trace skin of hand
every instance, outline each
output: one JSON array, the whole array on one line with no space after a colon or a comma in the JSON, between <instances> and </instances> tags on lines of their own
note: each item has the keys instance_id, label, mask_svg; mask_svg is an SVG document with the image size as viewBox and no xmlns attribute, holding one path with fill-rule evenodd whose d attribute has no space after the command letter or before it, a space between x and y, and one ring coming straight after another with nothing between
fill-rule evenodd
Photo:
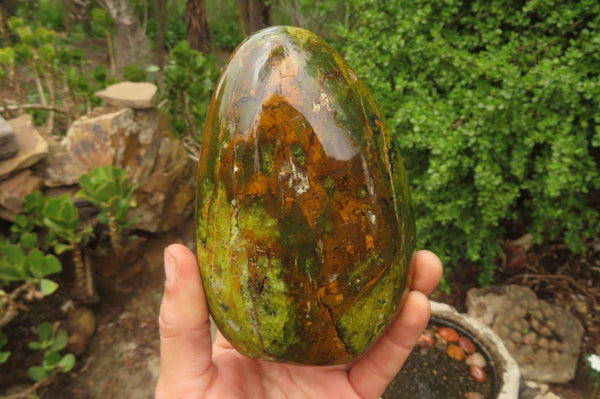
<instances>
[{"instance_id":1,"label":"skin of hand","mask_svg":"<svg viewBox=\"0 0 600 399\"><path fill-rule=\"evenodd\" d=\"M196 258L192 251L183 245L173 244L165 249L165 290L159 317L161 368L154 399L231 398L287 399L317 398L378 399L403 365L428 322L430 314L430 305L427 297L436 287L442 275L442 263L436 255L426 250L417 251L413 257L414 276L409 294L397 317L379 340L358 360L350 364L314 367L290 365L253 359L240 355L219 332L213 344L211 339L209 313Z\"/></svg>"}]
</instances>

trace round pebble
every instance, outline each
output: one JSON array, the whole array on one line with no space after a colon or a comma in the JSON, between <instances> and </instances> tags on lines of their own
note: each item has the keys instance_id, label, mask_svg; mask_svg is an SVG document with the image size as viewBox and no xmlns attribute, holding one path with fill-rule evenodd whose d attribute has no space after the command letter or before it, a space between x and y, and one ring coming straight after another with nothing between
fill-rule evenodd
<instances>
[{"instance_id":1,"label":"round pebble","mask_svg":"<svg viewBox=\"0 0 600 399\"><path fill-rule=\"evenodd\" d=\"M428 335L422 333L418 340L418 344L421 348L432 347L434 346L434 342L433 338Z\"/></svg>"},{"instance_id":2,"label":"round pebble","mask_svg":"<svg viewBox=\"0 0 600 399\"><path fill-rule=\"evenodd\" d=\"M472 341L466 337L461 336L458 340L458 345L468 354L472 354L476 352L476 348Z\"/></svg>"},{"instance_id":3,"label":"round pebble","mask_svg":"<svg viewBox=\"0 0 600 399\"><path fill-rule=\"evenodd\" d=\"M470 374L472 378L476 381L480 383L484 382L486 379L486 375L485 371L480 367L475 365L471 365L473 366L470 366Z\"/></svg>"},{"instance_id":4,"label":"round pebble","mask_svg":"<svg viewBox=\"0 0 600 399\"><path fill-rule=\"evenodd\" d=\"M524 342L528 344L533 345L537 343L537 334L533 331L531 331L525 335L524 338Z\"/></svg>"},{"instance_id":5,"label":"round pebble","mask_svg":"<svg viewBox=\"0 0 600 399\"><path fill-rule=\"evenodd\" d=\"M541 335L545 336L546 337L550 337L553 335L552 332L547 326L542 326L539 331Z\"/></svg>"},{"instance_id":6,"label":"round pebble","mask_svg":"<svg viewBox=\"0 0 600 399\"><path fill-rule=\"evenodd\" d=\"M449 342L454 342L458 341L459 337L459 336L455 329L448 327L439 327L438 332L442 338Z\"/></svg>"},{"instance_id":7,"label":"round pebble","mask_svg":"<svg viewBox=\"0 0 600 399\"><path fill-rule=\"evenodd\" d=\"M466 362L469 366L473 366L474 365L483 368L486 366L486 361L484 357L481 353L477 352L476 352L466 358Z\"/></svg>"},{"instance_id":8,"label":"round pebble","mask_svg":"<svg viewBox=\"0 0 600 399\"><path fill-rule=\"evenodd\" d=\"M521 343L522 339L522 337L521 333L517 331L513 331L510 335L510 340L511 340L515 343Z\"/></svg>"},{"instance_id":9,"label":"round pebble","mask_svg":"<svg viewBox=\"0 0 600 399\"><path fill-rule=\"evenodd\" d=\"M549 347L549 343L547 339L543 337L538 340L538 346L545 349Z\"/></svg>"},{"instance_id":10,"label":"round pebble","mask_svg":"<svg viewBox=\"0 0 600 399\"><path fill-rule=\"evenodd\" d=\"M467 399L485 399L485 397L480 392L476 392L472 391L474 392L468 392L464 394L464 397Z\"/></svg>"},{"instance_id":11,"label":"round pebble","mask_svg":"<svg viewBox=\"0 0 600 399\"><path fill-rule=\"evenodd\" d=\"M448 356L458 361L463 361L466 357L465 352L458 346L454 344L450 344L447 348L446 352Z\"/></svg>"}]
</instances>

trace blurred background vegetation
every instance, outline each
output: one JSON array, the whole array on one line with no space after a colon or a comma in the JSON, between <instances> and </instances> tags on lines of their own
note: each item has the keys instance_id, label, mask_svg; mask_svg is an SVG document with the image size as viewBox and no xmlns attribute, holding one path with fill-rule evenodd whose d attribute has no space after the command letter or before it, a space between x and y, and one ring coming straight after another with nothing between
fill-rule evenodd
<instances>
[{"instance_id":1,"label":"blurred background vegetation","mask_svg":"<svg viewBox=\"0 0 600 399\"><path fill-rule=\"evenodd\" d=\"M480 284L490 284L502 253L501 242L531 232L536 243L546 239L562 241L574 252L585 251L598 237L598 210L600 182L600 5L595 1L532 1L387 0L312 1L302 0L72 0L8 1L1 2L0 58L1 112L24 108L35 115L35 122L63 135L72 120L102 103L93 93L111 83L122 80L155 82L159 87L163 107L177 136L199 142L209 100L221 67L245 36L265 26L281 24L302 26L326 38L347 60L372 91L398 143L410 176L417 221L419 246L435 250L451 268L467 262L478 266Z\"/></svg>"}]
</instances>

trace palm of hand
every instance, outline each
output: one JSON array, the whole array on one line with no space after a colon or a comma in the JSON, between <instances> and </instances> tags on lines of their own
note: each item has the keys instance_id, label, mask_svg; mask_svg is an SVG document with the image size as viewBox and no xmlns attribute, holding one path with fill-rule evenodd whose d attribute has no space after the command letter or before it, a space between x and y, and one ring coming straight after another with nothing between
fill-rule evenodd
<instances>
[{"instance_id":1,"label":"palm of hand","mask_svg":"<svg viewBox=\"0 0 600 399\"><path fill-rule=\"evenodd\" d=\"M427 295L435 288L442 274L442 266L437 256L427 251L418 251L412 260L415 271L410 293L397 317L379 340L358 360L350 364L319 367L289 365L252 359L238 353L225 338L218 334L213 346L211 341L209 315L196 259L190 250L178 244L168 248L165 255L165 270L167 278L159 320L161 340L161 371L154 399L201 398L250 398L267 399L292 398L296 399L321 398L375 399L380 397L387 385L398 372L428 322L430 311Z\"/></svg>"}]
</instances>

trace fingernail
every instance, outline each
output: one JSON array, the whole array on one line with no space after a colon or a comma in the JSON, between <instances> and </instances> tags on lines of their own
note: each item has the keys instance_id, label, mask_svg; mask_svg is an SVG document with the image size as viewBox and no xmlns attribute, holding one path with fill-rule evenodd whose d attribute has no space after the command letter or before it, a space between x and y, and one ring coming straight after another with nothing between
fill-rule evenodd
<instances>
[{"instance_id":1,"label":"fingernail","mask_svg":"<svg viewBox=\"0 0 600 399\"><path fill-rule=\"evenodd\" d=\"M176 270L177 264L176 260L169 251L168 246L164 251L164 256L165 278L166 278L165 285L174 285L176 281Z\"/></svg>"}]
</instances>

